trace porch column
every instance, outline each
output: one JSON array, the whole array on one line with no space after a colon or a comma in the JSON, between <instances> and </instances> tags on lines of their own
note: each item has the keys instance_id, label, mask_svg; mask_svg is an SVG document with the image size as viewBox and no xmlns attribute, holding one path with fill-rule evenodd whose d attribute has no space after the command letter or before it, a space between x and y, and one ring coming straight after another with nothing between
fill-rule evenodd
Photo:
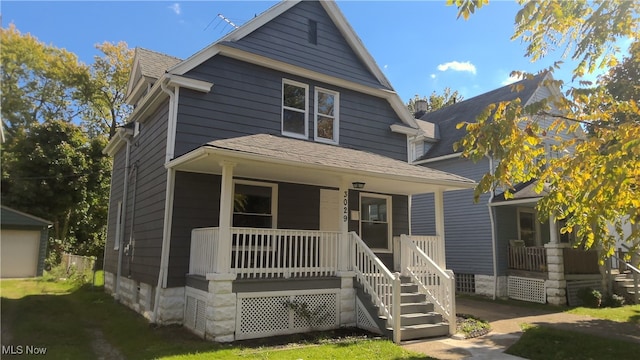
<instances>
[{"instance_id":1,"label":"porch column","mask_svg":"<svg viewBox=\"0 0 640 360\"><path fill-rule=\"evenodd\" d=\"M549 213L549 221L550 239L550 243L554 243L555 244L559 243L558 238L558 229L556 219L553 213Z\"/></svg>"},{"instance_id":2,"label":"porch column","mask_svg":"<svg viewBox=\"0 0 640 360\"><path fill-rule=\"evenodd\" d=\"M222 170L222 176L220 194L219 227L219 235L216 255L215 268L215 272L221 274L229 273L230 269L231 239L231 211L233 203L233 170L235 163L224 161L220 163Z\"/></svg>"},{"instance_id":3,"label":"porch column","mask_svg":"<svg viewBox=\"0 0 640 360\"><path fill-rule=\"evenodd\" d=\"M339 209L338 213L339 219L340 240L338 250L339 250L338 257L338 272L345 272L350 270L350 250L349 231L348 227L349 221L349 184L346 179L342 179L340 183L339 192Z\"/></svg>"},{"instance_id":4,"label":"porch column","mask_svg":"<svg viewBox=\"0 0 640 360\"><path fill-rule=\"evenodd\" d=\"M544 245L547 259L547 266L548 278L545 283L547 303L555 305L564 305L567 303L566 294L566 281L564 271L563 249L568 246L565 244L560 244L558 240L557 223L554 215L552 212L549 217L550 242Z\"/></svg>"},{"instance_id":5,"label":"porch column","mask_svg":"<svg viewBox=\"0 0 640 360\"><path fill-rule=\"evenodd\" d=\"M437 264L442 267L446 267L445 260L445 230L444 213L443 190L439 189L434 192L435 219L435 228L436 234L439 238L440 241L439 246L439 255L442 260L442 264Z\"/></svg>"}]
</instances>

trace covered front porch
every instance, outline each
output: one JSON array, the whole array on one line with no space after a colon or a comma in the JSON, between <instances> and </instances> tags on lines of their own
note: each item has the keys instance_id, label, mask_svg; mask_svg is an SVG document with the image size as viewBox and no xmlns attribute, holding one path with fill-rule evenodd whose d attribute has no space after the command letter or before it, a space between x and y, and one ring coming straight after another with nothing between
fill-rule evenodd
<instances>
[{"instance_id":1,"label":"covered front porch","mask_svg":"<svg viewBox=\"0 0 640 360\"><path fill-rule=\"evenodd\" d=\"M203 181L210 181L211 187L203 198L219 200L206 212L213 215L205 226L195 226L190 229L185 324L192 320L193 328L218 341L262 336L366 323L372 326L376 322L357 304L356 288L361 288L395 330L393 336L400 336L401 312L393 304L400 306L400 273L422 283L425 295L449 316L455 316L453 275L445 271L443 192L472 187L474 183L467 179L362 151L266 135L260 135L212 142L169 163L170 173L177 174L198 173ZM434 192L437 236L411 238L409 224L409 201L411 194ZM260 316L250 314L257 303L265 304L267 312L281 313L285 323L274 320L266 323L254 324ZM312 312L322 312L318 319L301 319L300 306ZM178 183L174 183L186 197L195 190Z\"/></svg>"}]
</instances>

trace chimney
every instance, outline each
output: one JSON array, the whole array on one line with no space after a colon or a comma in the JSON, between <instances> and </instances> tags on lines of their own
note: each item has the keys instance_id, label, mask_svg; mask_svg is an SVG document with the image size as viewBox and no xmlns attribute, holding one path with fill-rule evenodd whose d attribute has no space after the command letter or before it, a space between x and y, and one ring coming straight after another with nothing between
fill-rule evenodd
<instances>
[{"instance_id":1,"label":"chimney","mask_svg":"<svg viewBox=\"0 0 640 360\"><path fill-rule=\"evenodd\" d=\"M416 100L414 105L415 107L415 112L426 112L428 108L428 103L427 101L423 99L418 99L420 100Z\"/></svg>"}]
</instances>

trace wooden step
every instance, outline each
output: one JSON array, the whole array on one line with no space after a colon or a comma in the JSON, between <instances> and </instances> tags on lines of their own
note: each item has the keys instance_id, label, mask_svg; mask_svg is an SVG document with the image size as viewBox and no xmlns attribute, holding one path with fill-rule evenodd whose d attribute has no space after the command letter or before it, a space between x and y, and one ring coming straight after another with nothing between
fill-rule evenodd
<instances>
[{"instance_id":1,"label":"wooden step","mask_svg":"<svg viewBox=\"0 0 640 360\"><path fill-rule=\"evenodd\" d=\"M444 322L440 322L435 324L426 324L405 326L401 327L401 341L413 340L418 339L437 337L447 336L449 331L449 325Z\"/></svg>"},{"instance_id":2,"label":"wooden step","mask_svg":"<svg viewBox=\"0 0 640 360\"><path fill-rule=\"evenodd\" d=\"M418 302L416 303L405 303L401 304L401 314L424 313L434 312L434 304L427 302Z\"/></svg>"}]
</instances>

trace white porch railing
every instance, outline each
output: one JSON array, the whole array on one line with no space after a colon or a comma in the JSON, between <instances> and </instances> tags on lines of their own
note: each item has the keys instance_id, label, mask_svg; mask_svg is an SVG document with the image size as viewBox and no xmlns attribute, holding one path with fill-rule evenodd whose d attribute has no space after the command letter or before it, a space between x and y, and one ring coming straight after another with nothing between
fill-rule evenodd
<instances>
[{"instance_id":1,"label":"white porch railing","mask_svg":"<svg viewBox=\"0 0 640 360\"><path fill-rule=\"evenodd\" d=\"M340 233L336 232L255 228L231 228L231 248L229 273L236 274L240 278L258 278L331 276L336 275L338 267L338 246L340 239ZM190 266L190 274L203 275L214 272L214 264L217 251L218 237L218 228L206 228L192 230Z\"/></svg>"},{"instance_id":2,"label":"white porch railing","mask_svg":"<svg viewBox=\"0 0 640 360\"><path fill-rule=\"evenodd\" d=\"M353 266L357 281L363 286L365 292L371 296L373 302L380 310L387 320L387 325L393 328L394 342L399 343L400 341L401 313L400 309L401 301L401 286L400 273L392 274L381 261L355 232L350 232L350 238L354 263Z\"/></svg>"},{"instance_id":3,"label":"white porch railing","mask_svg":"<svg viewBox=\"0 0 640 360\"><path fill-rule=\"evenodd\" d=\"M428 301L434 303L436 311L443 315L443 318L448 320L450 329L449 330L450 334L455 334L456 330L455 295L455 278L452 270L445 270L439 267L437 263L428 256L406 235L402 235L400 240L401 246L401 267L402 273L411 277L419 286L420 291L426 295Z\"/></svg>"},{"instance_id":4,"label":"white porch railing","mask_svg":"<svg viewBox=\"0 0 640 360\"><path fill-rule=\"evenodd\" d=\"M445 251L444 247L444 243L439 236L421 236L411 235L407 237L417 245L417 247L420 249L429 257L441 268L446 268Z\"/></svg>"},{"instance_id":5,"label":"white porch railing","mask_svg":"<svg viewBox=\"0 0 640 360\"><path fill-rule=\"evenodd\" d=\"M192 230L191 240L189 274L204 275L213 271L215 264L215 259L218 252L219 236L219 232L218 228L198 228Z\"/></svg>"}]
</instances>

